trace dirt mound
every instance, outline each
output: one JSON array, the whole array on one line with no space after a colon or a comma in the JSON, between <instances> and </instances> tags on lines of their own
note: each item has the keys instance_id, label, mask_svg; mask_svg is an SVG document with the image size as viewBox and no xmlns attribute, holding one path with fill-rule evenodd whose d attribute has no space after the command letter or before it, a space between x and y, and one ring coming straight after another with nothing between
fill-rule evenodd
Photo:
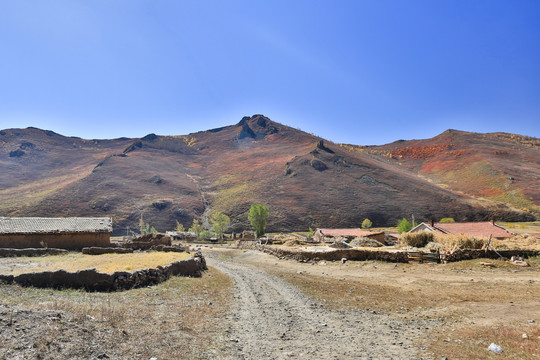
<instances>
[{"instance_id":1,"label":"dirt mound","mask_svg":"<svg viewBox=\"0 0 540 360\"><path fill-rule=\"evenodd\" d=\"M353 247L381 247L385 245L375 239L365 238L357 238L352 240L348 243Z\"/></svg>"}]
</instances>

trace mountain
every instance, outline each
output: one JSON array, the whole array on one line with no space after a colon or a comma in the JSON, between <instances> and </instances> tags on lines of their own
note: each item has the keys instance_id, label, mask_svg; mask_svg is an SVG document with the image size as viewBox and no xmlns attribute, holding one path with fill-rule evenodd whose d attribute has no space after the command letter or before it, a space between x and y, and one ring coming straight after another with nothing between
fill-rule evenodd
<instances>
[{"instance_id":1,"label":"mountain","mask_svg":"<svg viewBox=\"0 0 540 360\"><path fill-rule=\"evenodd\" d=\"M0 130L0 216L113 216L116 235L125 233L127 228L136 229L140 217L161 231L173 229L177 220L189 227L194 217L206 222L212 211L222 211L231 217L233 231L249 228L247 213L251 203L264 203L270 208L268 231L306 230L310 227L358 227L364 218L370 218L375 226L394 225L400 218L414 215L419 221L453 216L456 220L504 219L508 221L531 220L538 201L538 191L521 189L526 185L538 187L539 152L537 139L505 134L469 134L450 130L433 139L407 142L401 141L383 146L371 147L337 144L275 122L261 115L242 118L238 124L181 136L161 136L150 134L140 139L86 140L33 128ZM504 162L513 175L493 166L495 172L515 179L502 194L467 192L490 181L458 186L453 182L440 180L445 173L438 172L436 164L440 162L445 170L452 156L464 157L468 148L472 153L471 162L491 163L492 156ZM524 199L530 211L520 211L522 203L510 202L503 196ZM491 169L486 167L486 175L480 171L479 179L490 179ZM518 174L520 168L530 174L526 177ZM417 147L428 155L415 155ZM529 158L529 163L512 164ZM501 142L494 146L492 136Z\"/></svg>"}]
</instances>

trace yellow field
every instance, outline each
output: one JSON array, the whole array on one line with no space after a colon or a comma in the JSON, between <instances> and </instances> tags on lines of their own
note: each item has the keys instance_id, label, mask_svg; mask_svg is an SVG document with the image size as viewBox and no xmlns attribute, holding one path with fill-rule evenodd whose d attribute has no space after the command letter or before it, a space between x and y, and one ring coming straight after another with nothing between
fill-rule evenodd
<instances>
[{"instance_id":1,"label":"yellow field","mask_svg":"<svg viewBox=\"0 0 540 360\"><path fill-rule=\"evenodd\" d=\"M62 269L72 273L80 270L96 268L99 272L112 273L116 271L131 271L160 266L164 266L177 261L188 259L192 256L187 253L165 252L146 252L142 253L118 254L88 255L78 253L70 253L66 255L35 257L3 258L0 264L0 274L9 275L17 275L30 272L53 271Z\"/></svg>"}]
</instances>

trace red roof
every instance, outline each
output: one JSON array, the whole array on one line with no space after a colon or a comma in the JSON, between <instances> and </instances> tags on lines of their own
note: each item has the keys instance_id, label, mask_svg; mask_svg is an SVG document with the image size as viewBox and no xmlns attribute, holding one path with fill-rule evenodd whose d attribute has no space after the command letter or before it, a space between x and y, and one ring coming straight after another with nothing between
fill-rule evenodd
<instances>
[{"instance_id":1,"label":"red roof","mask_svg":"<svg viewBox=\"0 0 540 360\"><path fill-rule=\"evenodd\" d=\"M372 231L364 230L359 228L345 229L324 229L320 228L316 230L325 236L330 236L334 237L341 236L346 237L344 236L366 237L385 233L382 231Z\"/></svg>"},{"instance_id":2,"label":"red roof","mask_svg":"<svg viewBox=\"0 0 540 360\"><path fill-rule=\"evenodd\" d=\"M434 230L445 234L463 234L473 236L489 237L491 235L495 238L507 238L515 236L503 228L491 222L456 222L454 223L435 223L432 227Z\"/></svg>"}]
</instances>

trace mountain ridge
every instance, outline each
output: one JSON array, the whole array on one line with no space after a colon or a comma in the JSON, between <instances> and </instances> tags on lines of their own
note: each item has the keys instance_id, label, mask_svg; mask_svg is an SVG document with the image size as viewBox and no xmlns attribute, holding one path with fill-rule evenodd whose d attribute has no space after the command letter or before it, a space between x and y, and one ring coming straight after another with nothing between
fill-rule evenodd
<instances>
[{"instance_id":1,"label":"mountain ridge","mask_svg":"<svg viewBox=\"0 0 540 360\"><path fill-rule=\"evenodd\" d=\"M384 145L370 146L338 144L273 121L259 114L240 119L237 124L183 135L161 135L149 134L141 138L127 138L88 140L75 137L64 137L49 130L31 129L8 129L0 131L0 213L9 216L114 216L116 234L136 228L140 215L161 231L172 229L177 220L188 226L195 217L204 222L212 211L222 211L231 216L233 231L249 228L247 213L252 202L266 203L270 208L269 231L305 230L309 227L358 226L364 218L370 218L376 226L393 225L399 218L413 214L418 220L450 216L460 220L484 220L494 218L514 221L531 219L540 201L518 186L534 183L540 161L536 138L512 134L487 136L488 134L470 135L482 153L492 151L507 151L510 158L526 148L522 155L530 157L531 177L514 181L508 191L521 191L515 198L525 199L530 208L525 211L514 200L509 207L494 196L483 195L487 200L465 186L443 184L442 178L450 180L449 173L428 171L439 162L446 166L455 165L450 157L466 158L473 149L465 146L461 135L448 130L431 139L399 141ZM510 146L487 146L488 139L495 140ZM499 179L506 170L497 168L497 176L484 176Z\"/></svg>"}]
</instances>

